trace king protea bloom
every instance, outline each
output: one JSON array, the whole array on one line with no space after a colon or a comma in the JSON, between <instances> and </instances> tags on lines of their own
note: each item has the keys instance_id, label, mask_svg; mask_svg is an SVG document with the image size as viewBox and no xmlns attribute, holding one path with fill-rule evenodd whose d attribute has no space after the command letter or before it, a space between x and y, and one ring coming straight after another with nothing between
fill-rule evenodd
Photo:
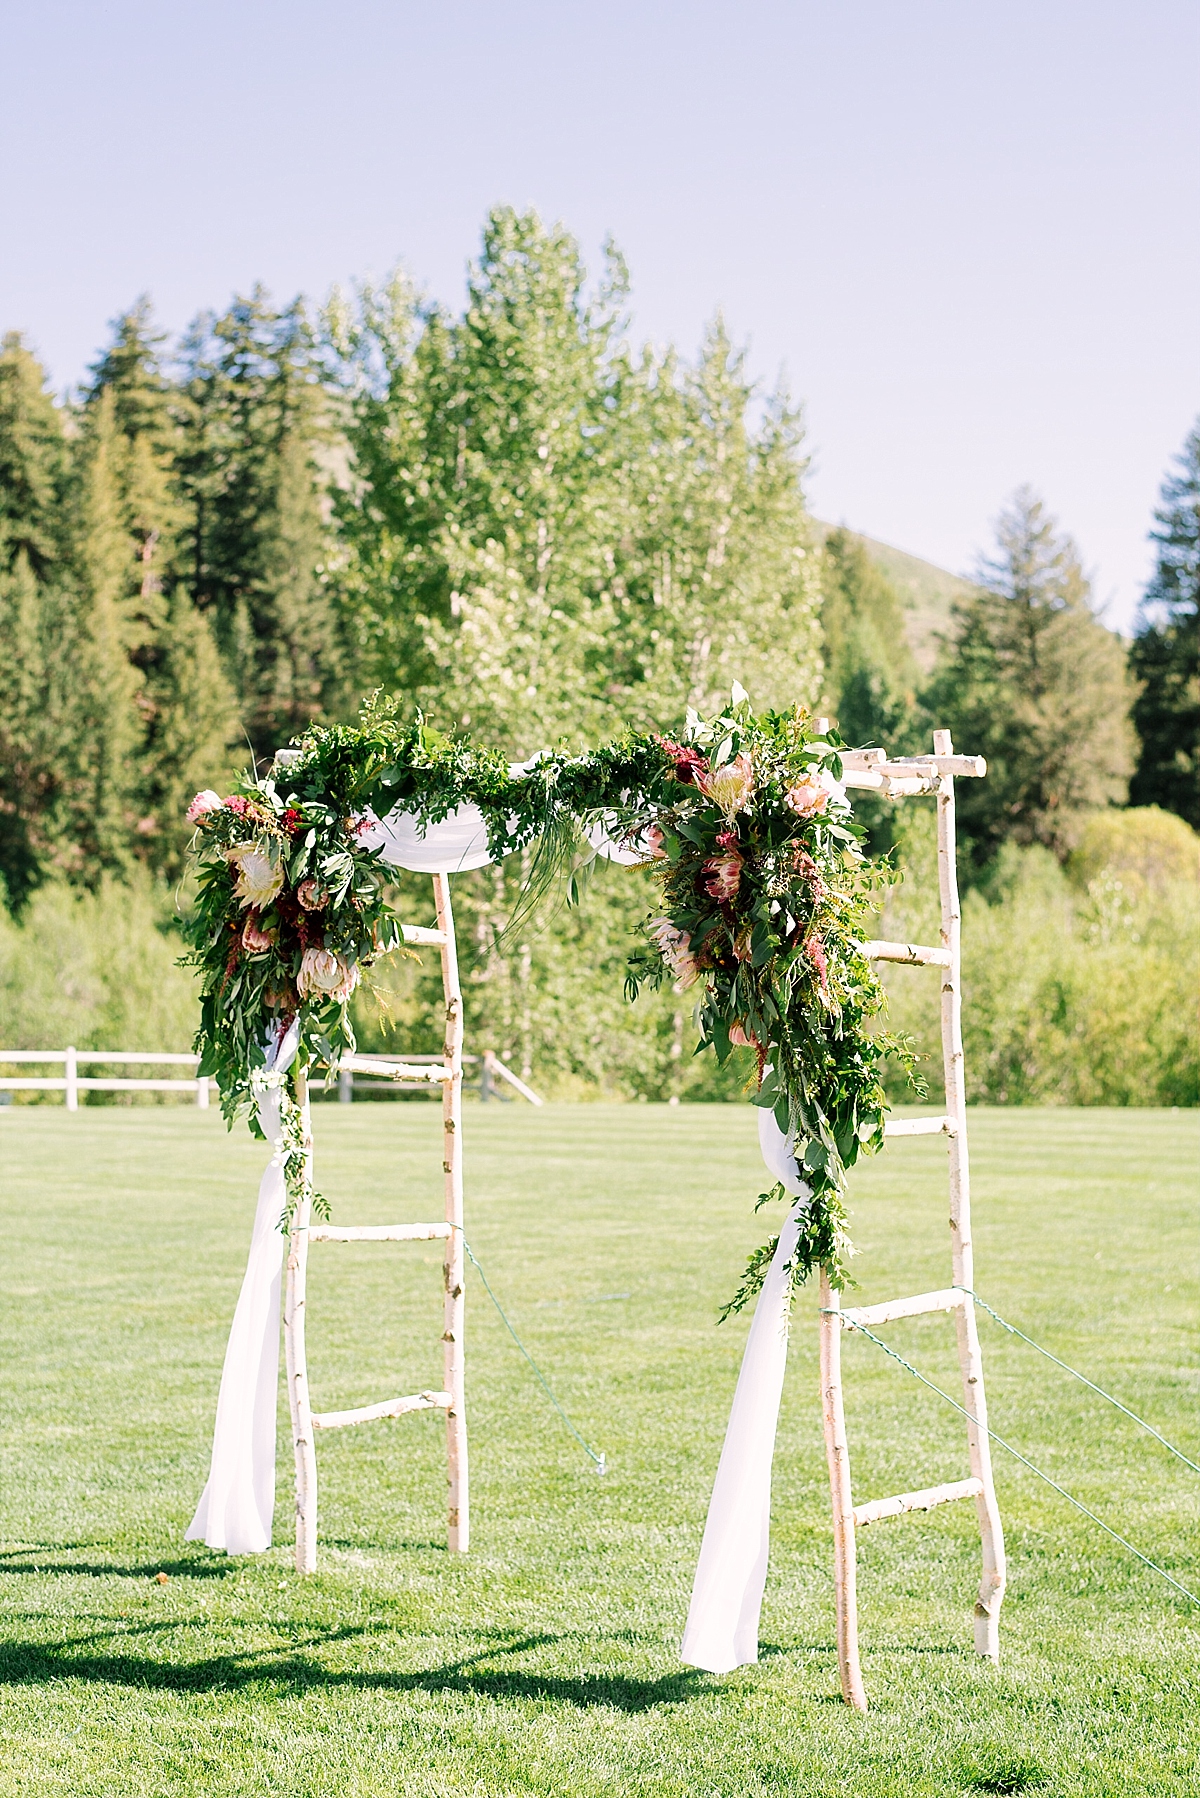
<instances>
[{"instance_id":1,"label":"king protea bloom","mask_svg":"<svg viewBox=\"0 0 1200 1798\"><path fill-rule=\"evenodd\" d=\"M728 1038L731 1045L735 1046L758 1047L758 1039L747 1031L742 1020L736 1020L728 1027Z\"/></svg>"},{"instance_id":2,"label":"king protea bloom","mask_svg":"<svg viewBox=\"0 0 1200 1798\"><path fill-rule=\"evenodd\" d=\"M185 815L188 822L195 823L211 812L222 807L223 802L219 794L210 788L197 793L189 805Z\"/></svg>"},{"instance_id":3,"label":"king protea bloom","mask_svg":"<svg viewBox=\"0 0 1200 1798\"><path fill-rule=\"evenodd\" d=\"M709 858L704 865L704 886L708 894L719 901L728 902L735 897L739 888L743 859L736 851L728 851L720 855Z\"/></svg>"},{"instance_id":4,"label":"king protea bloom","mask_svg":"<svg viewBox=\"0 0 1200 1798\"><path fill-rule=\"evenodd\" d=\"M257 911L252 910L247 915L241 934L242 945L248 953L261 953L272 947L275 941L275 932L262 929Z\"/></svg>"},{"instance_id":5,"label":"king protea bloom","mask_svg":"<svg viewBox=\"0 0 1200 1798\"><path fill-rule=\"evenodd\" d=\"M299 993L305 997L319 997L343 1001L349 998L358 983L359 969L340 954L323 948L310 947L304 951L296 982Z\"/></svg>"},{"instance_id":6,"label":"king protea bloom","mask_svg":"<svg viewBox=\"0 0 1200 1798\"><path fill-rule=\"evenodd\" d=\"M232 846L225 851L226 859L238 870L234 891L243 906L262 910L277 897L284 884L284 872L279 859L258 843L243 843Z\"/></svg>"},{"instance_id":7,"label":"king protea bloom","mask_svg":"<svg viewBox=\"0 0 1200 1798\"><path fill-rule=\"evenodd\" d=\"M690 949L690 938L688 933L680 931L669 919L664 918L653 921L648 927L648 931L677 981L686 988L700 978L700 969Z\"/></svg>"},{"instance_id":8,"label":"king protea bloom","mask_svg":"<svg viewBox=\"0 0 1200 1798\"><path fill-rule=\"evenodd\" d=\"M697 782L701 790L730 820L740 811L745 809L754 791L754 782L751 755L743 751L731 761L700 775Z\"/></svg>"}]
</instances>

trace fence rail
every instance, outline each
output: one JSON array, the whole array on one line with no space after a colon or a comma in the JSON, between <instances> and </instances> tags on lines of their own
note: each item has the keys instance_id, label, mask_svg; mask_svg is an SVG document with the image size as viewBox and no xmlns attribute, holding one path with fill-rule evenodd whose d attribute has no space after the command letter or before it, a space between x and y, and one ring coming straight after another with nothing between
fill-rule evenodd
<instances>
[{"instance_id":1,"label":"fence rail","mask_svg":"<svg viewBox=\"0 0 1200 1798\"><path fill-rule=\"evenodd\" d=\"M16 1065L63 1065L62 1076L0 1076L0 1094L18 1091L62 1092L67 1110L77 1111L80 1093L134 1091L193 1094L198 1108L208 1109L213 1082L207 1077L161 1079L81 1075L80 1065L123 1066L133 1065L198 1067L199 1056L174 1052L82 1051L72 1046L57 1050L0 1050L0 1068ZM490 1050L480 1057L463 1056L464 1063L480 1064L479 1088L482 1102L497 1096L496 1081L511 1085L528 1103L539 1107L544 1101ZM338 1097L343 1103L352 1101L354 1091L412 1090L412 1083L390 1079L386 1071L396 1057L362 1055L354 1057L355 1071L369 1072L368 1064L379 1065L379 1078L355 1081L351 1069L341 1070ZM405 1064L442 1064L442 1055L403 1055ZM432 1093L439 1090L429 1083L424 1083Z\"/></svg>"},{"instance_id":2,"label":"fence rail","mask_svg":"<svg viewBox=\"0 0 1200 1798\"><path fill-rule=\"evenodd\" d=\"M0 1068L12 1065L63 1065L63 1076L0 1076L0 1092L27 1091L62 1092L67 1110L77 1111L81 1091L115 1092L137 1091L191 1094L201 1110L209 1107L211 1082L208 1077L157 1079L88 1076L79 1074L80 1064L118 1065L185 1066L195 1069L200 1062L197 1055L172 1052L82 1051L72 1046L58 1050L0 1050Z\"/></svg>"}]
</instances>

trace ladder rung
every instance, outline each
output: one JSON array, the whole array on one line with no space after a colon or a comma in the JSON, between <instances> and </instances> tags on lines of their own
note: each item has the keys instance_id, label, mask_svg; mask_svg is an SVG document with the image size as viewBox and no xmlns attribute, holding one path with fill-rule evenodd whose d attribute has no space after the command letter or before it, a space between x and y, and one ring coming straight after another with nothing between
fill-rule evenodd
<instances>
[{"instance_id":1,"label":"ladder rung","mask_svg":"<svg viewBox=\"0 0 1200 1798\"><path fill-rule=\"evenodd\" d=\"M951 953L945 948L878 940L873 940L862 944L863 953L871 960L917 965L932 965L946 967L951 966Z\"/></svg>"},{"instance_id":2,"label":"ladder rung","mask_svg":"<svg viewBox=\"0 0 1200 1798\"><path fill-rule=\"evenodd\" d=\"M406 944L438 946L445 945L447 941L446 933L436 929L405 924L402 927L403 937Z\"/></svg>"},{"instance_id":3,"label":"ladder rung","mask_svg":"<svg viewBox=\"0 0 1200 1798\"><path fill-rule=\"evenodd\" d=\"M953 1136L957 1134L956 1127L953 1119L947 1116L890 1121L885 1124L884 1131L885 1137L910 1137L932 1135L942 1135Z\"/></svg>"},{"instance_id":4,"label":"ladder rung","mask_svg":"<svg viewBox=\"0 0 1200 1798\"><path fill-rule=\"evenodd\" d=\"M961 1289L943 1289L911 1297L864 1307L851 1307L835 1312L845 1328L852 1329L861 1324L867 1327L884 1324L904 1318L956 1309L965 1304L967 1296Z\"/></svg>"},{"instance_id":5,"label":"ladder rung","mask_svg":"<svg viewBox=\"0 0 1200 1798\"><path fill-rule=\"evenodd\" d=\"M456 1077L454 1070L441 1061L431 1065L390 1061L354 1055L343 1055L337 1064L340 1071L370 1074L384 1080L409 1081L424 1084L447 1083Z\"/></svg>"},{"instance_id":6,"label":"ladder rung","mask_svg":"<svg viewBox=\"0 0 1200 1798\"><path fill-rule=\"evenodd\" d=\"M870 1502L854 1508L853 1517L856 1526L862 1527L871 1523L919 1510L928 1511L943 1503L978 1496L983 1490L982 1480L974 1477L963 1480Z\"/></svg>"},{"instance_id":7,"label":"ladder rung","mask_svg":"<svg viewBox=\"0 0 1200 1798\"><path fill-rule=\"evenodd\" d=\"M413 1411L434 1408L448 1409L454 1401L449 1392L432 1390L350 1410L312 1415L313 1428L329 1429L344 1427L364 1422L397 1417Z\"/></svg>"},{"instance_id":8,"label":"ladder rung","mask_svg":"<svg viewBox=\"0 0 1200 1798\"><path fill-rule=\"evenodd\" d=\"M355 1227L320 1224L309 1225L308 1233L309 1241L333 1241L344 1242L367 1241L422 1241L449 1238L454 1227L446 1222L425 1224L402 1224L382 1226Z\"/></svg>"}]
</instances>

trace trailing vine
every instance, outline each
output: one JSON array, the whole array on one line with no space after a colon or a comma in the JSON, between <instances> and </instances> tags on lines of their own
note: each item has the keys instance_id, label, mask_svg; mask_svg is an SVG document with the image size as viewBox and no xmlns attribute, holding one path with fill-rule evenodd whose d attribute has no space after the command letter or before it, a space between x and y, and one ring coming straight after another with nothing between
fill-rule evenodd
<instances>
[{"instance_id":1,"label":"trailing vine","mask_svg":"<svg viewBox=\"0 0 1200 1798\"><path fill-rule=\"evenodd\" d=\"M497 753L397 716L395 705L373 701L357 726L314 727L261 778L246 777L231 794L200 793L189 808L199 886L188 959L201 971L200 1073L216 1077L226 1118L254 1117L269 1047L298 1024L297 1069L333 1068L355 1044L348 1002L365 969L403 940L390 896L391 868L365 840L375 821L396 809L435 825L466 803L480 808L494 859L535 845L526 904L565 874L572 901L581 896L597 830L635 856L658 893L629 962L627 995L668 982L695 993L701 1046L723 1062L738 1045L754 1050L758 1068L754 1103L771 1107L809 1188L791 1273L801 1280L819 1263L838 1286L846 1282L845 1185L858 1154L880 1147L887 1104L880 1072L886 1054L906 1054L905 1045L878 1029L883 991L860 946L883 873L865 859L840 777L839 741L819 733L805 709L757 714L737 686L728 707L714 719L690 715L681 740L634 732L585 755L551 753L515 770ZM303 1192L307 1165L291 1083L281 1087L284 1169L292 1202ZM754 1254L728 1312L753 1296L774 1251L774 1240ZM759 1199L788 1198L781 1186Z\"/></svg>"}]
</instances>

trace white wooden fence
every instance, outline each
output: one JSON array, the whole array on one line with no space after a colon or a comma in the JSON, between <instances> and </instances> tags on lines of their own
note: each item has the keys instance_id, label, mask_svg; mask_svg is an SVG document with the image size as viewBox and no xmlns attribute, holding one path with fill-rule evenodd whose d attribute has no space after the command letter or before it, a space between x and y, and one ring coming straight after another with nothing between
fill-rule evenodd
<instances>
[{"instance_id":1,"label":"white wooden fence","mask_svg":"<svg viewBox=\"0 0 1200 1798\"><path fill-rule=\"evenodd\" d=\"M195 1054L117 1051L82 1051L70 1046L63 1050L0 1050L0 1068L16 1065L62 1066L63 1073L49 1076L0 1076L0 1093L16 1091L63 1092L67 1110L77 1111L81 1091L135 1091L194 1094L197 1107L209 1108L211 1081L206 1077L156 1079L80 1075L80 1064L107 1066L141 1064L197 1068L199 1059ZM395 1078L392 1069L396 1059L378 1055L360 1055L347 1058L339 1077L339 1100L350 1103L355 1089L354 1074L375 1076L357 1083L361 1091L411 1088L412 1082ZM539 1107L544 1101L493 1053L486 1050L481 1059L480 1096L484 1102L496 1095L497 1079L511 1085L527 1102ZM441 1068L442 1056L404 1056L404 1064L435 1063ZM462 1058L473 1063L475 1056Z\"/></svg>"},{"instance_id":2,"label":"white wooden fence","mask_svg":"<svg viewBox=\"0 0 1200 1798\"><path fill-rule=\"evenodd\" d=\"M210 1079L205 1077L175 1078L166 1079L86 1076L78 1072L80 1064L118 1065L185 1066L195 1070L200 1060L197 1055L165 1052L83 1051L70 1046L60 1050L0 1050L0 1068L12 1065L62 1065L62 1076L0 1076L0 1092L29 1091L63 1092L67 1110L77 1111L81 1091L145 1091L192 1094L199 1108L209 1107Z\"/></svg>"}]
</instances>

